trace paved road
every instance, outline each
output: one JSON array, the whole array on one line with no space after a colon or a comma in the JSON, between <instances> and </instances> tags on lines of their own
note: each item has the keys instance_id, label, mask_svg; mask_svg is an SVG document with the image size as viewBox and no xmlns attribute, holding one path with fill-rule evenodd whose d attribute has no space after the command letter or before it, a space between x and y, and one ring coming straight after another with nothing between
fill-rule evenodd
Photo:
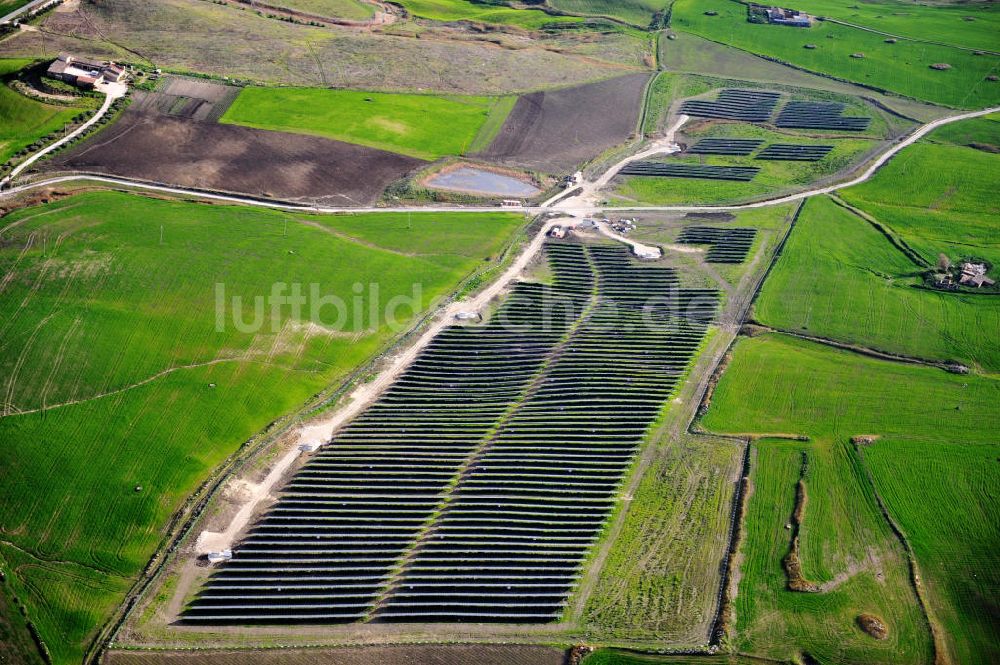
<instances>
[{"instance_id":1,"label":"paved road","mask_svg":"<svg viewBox=\"0 0 1000 665\"><path fill-rule=\"evenodd\" d=\"M1000 112L1000 106L948 116L925 124L891 147L870 165L860 176L845 182L777 198L742 204L723 206L622 206L601 207L585 202L575 206L570 201L579 201L580 195L561 203L548 201L544 205L512 210L536 214L547 212L557 212L572 216L584 216L602 212L630 212L653 211L676 212L725 212L779 205L834 191L859 184L869 179L880 168L902 150L938 128L948 124ZM219 194L186 188L142 182L121 177L103 176L69 175L46 179L0 192L0 200L31 190L68 182L83 180L177 195L198 197L203 199L282 210L328 214L387 212L498 212L495 206L416 206L389 208L381 207L331 207L300 205L269 201L236 195ZM596 180L584 183L585 192L593 190L593 185L598 182L607 183L623 164L649 152L645 151L622 161L609 169ZM661 147L656 152L664 152L667 148Z\"/></svg>"},{"instance_id":2,"label":"paved road","mask_svg":"<svg viewBox=\"0 0 1000 665\"><path fill-rule=\"evenodd\" d=\"M15 10L0 18L0 24L12 22L21 15L39 7L53 2L53 0L34 0L20 8Z\"/></svg>"},{"instance_id":3,"label":"paved road","mask_svg":"<svg viewBox=\"0 0 1000 665\"><path fill-rule=\"evenodd\" d=\"M58 141L42 149L17 166L3 182L13 181L17 176L37 160L67 143L86 131L101 119L108 111L115 100L123 96L127 91L127 87L123 84L116 84L101 84L98 89L105 93L105 99L99 110L87 121L78 128Z\"/></svg>"}]
</instances>

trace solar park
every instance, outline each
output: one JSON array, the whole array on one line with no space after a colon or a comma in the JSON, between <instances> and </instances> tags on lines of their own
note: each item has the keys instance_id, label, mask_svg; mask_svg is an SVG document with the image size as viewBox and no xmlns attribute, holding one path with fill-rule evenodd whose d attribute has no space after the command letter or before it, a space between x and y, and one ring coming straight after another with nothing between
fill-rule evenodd
<instances>
[{"instance_id":1,"label":"solar park","mask_svg":"<svg viewBox=\"0 0 1000 665\"><path fill-rule=\"evenodd\" d=\"M689 244L706 244L711 246L706 255L706 261L712 263L742 263L745 259L756 235L756 230L751 228L734 228L730 229L713 227L692 226L684 229L678 239L678 243Z\"/></svg>"},{"instance_id":2,"label":"solar park","mask_svg":"<svg viewBox=\"0 0 1000 665\"><path fill-rule=\"evenodd\" d=\"M400 622L547 622L557 620L576 584L579 570L614 506L619 485L647 431L670 396L702 340L719 303L717 290L680 288L675 270L635 265L624 246L547 243L546 254L553 275L551 284L520 282L490 320L481 326L453 326L442 332L376 404L340 431L295 474L276 503L255 525L182 615L189 624Z\"/></svg>"}]
</instances>

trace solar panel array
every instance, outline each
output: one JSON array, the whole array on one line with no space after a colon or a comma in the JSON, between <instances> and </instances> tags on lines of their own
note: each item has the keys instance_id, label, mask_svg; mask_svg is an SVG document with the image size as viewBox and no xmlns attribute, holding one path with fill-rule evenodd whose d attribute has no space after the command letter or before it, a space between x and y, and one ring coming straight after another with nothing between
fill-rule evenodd
<instances>
[{"instance_id":1,"label":"solar panel array","mask_svg":"<svg viewBox=\"0 0 1000 665\"><path fill-rule=\"evenodd\" d=\"M771 117L780 97L780 93L764 91L737 89L725 89L720 92L716 101L694 100L688 100L681 105L681 112L690 116L735 120L750 122L767 122Z\"/></svg>"},{"instance_id":2,"label":"solar panel array","mask_svg":"<svg viewBox=\"0 0 1000 665\"><path fill-rule=\"evenodd\" d=\"M856 116L843 116L846 104L829 102L816 102L790 101L783 108L779 114L775 124L781 128L817 129L851 131L862 131L868 128L872 118Z\"/></svg>"},{"instance_id":3,"label":"solar panel array","mask_svg":"<svg viewBox=\"0 0 1000 665\"><path fill-rule=\"evenodd\" d=\"M710 248L706 255L706 261L714 263L740 263L744 261L756 235L756 230L749 228L726 228L693 226L684 228L677 242L688 244L709 244Z\"/></svg>"},{"instance_id":4,"label":"solar panel array","mask_svg":"<svg viewBox=\"0 0 1000 665\"><path fill-rule=\"evenodd\" d=\"M688 163L665 163L657 162L637 161L627 164L618 173L622 175L707 179L738 181L751 181L761 169L755 167L714 166Z\"/></svg>"},{"instance_id":5,"label":"solar panel array","mask_svg":"<svg viewBox=\"0 0 1000 665\"><path fill-rule=\"evenodd\" d=\"M358 621L448 621L545 622L559 618L580 567L614 505L619 484L645 434L690 361L718 304L716 290L680 288L675 270L636 266L622 246L549 243L545 248L553 273L552 284L520 283L486 325L443 330L384 395L315 454L290 481L277 503L259 520L184 613L185 622L204 624L344 623Z\"/></svg>"},{"instance_id":6,"label":"solar panel array","mask_svg":"<svg viewBox=\"0 0 1000 665\"><path fill-rule=\"evenodd\" d=\"M773 144L771 144L756 155L755 159L785 161L819 161L832 150L834 146L826 145Z\"/></svg>"},{"instance_id":7,"label":"solar panel array","mask_svg":"<svg viewBox=\"0 0 1000 665\"><path fill-rule=\"evenodd\" d=\"M688 153L697 154L712 154L721 155L744 156L749 155L764 142L757 139L706 138L700 140L694 145L686 150Z\"/></svg>"}]
</instances>

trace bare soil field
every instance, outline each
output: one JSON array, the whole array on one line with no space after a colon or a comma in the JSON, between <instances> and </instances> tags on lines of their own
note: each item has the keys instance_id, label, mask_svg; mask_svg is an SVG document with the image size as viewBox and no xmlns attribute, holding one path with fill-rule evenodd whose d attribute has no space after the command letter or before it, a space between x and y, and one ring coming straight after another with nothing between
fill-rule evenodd
<instances>
[{"instance_id":1,"label":"bare soil field","mask_svg":"<svg viewBox=\"0 0 1000 665\"><path fill-rule=\"evenodd\" d=\"M240 665L250 662L260 665L318 665L322 663L335 663L339 665L466 665L472 663L479 665L563 665L566 661L566 651L552 647L507 645L444 645L432 646L415 645L411 646L385 646L304 650L279 649L263 651L214 651L194 653L188 652L132 652L115 651L107 652L103 660L106 665Z\"/></svg>"},{"instance_id":2,"label":"bare soil field","mask_svg":"<svg viewBox=\"0 0 1000 665\"><path fill-rule=\"evenodd\" d=\"M0 56L51 57L64 50L84 56L109 57L147 63L171 72L198 72L264 83L357 88L373 90L412 90L479 95L524 92L603 79L623 70L622 63L601 61L592 55L563 54L547 49L548 45L527 35L513 42L509 48L481 41L467 41L473 35L467 30L452 30L454 40L442 29L423 34L395 35L340 26L311 27L258 16L254 12L198 0L103 0L99 3L81 3L76 11L49 14L39 32L18 33L0 43Z\"/></svg>"},{"instance_id":3,"label":"bare soil field","mask_svg":"<svg viewBox=\"0 0 1000 665\"><path fill-rule=\"evenodd\" d=\"M52 160L46 167L51 171L74 170L136 178L175 185L294 200L308 200L326 204L363 205L376 201L388 184L424 164L421 160L361 146L316 137L205 122L167 115L142 106L155 103L144 100L132 107L113 125L79 146Z\"/></svg>"},{"instance_id":4,"label":"bare soil field","mask_svg":"<svg viewBox=\"0 0 1000 665\"><path fill-rule=\"evenodd\" d=\"M496 138L486 151L475 156L484 160L552 173L571 171L578 165L625 141L635 132L645 87L650 75L646 73L628 75L590 84L552 91L531 93L520 98Z\"/></svg>"}]
</instances>

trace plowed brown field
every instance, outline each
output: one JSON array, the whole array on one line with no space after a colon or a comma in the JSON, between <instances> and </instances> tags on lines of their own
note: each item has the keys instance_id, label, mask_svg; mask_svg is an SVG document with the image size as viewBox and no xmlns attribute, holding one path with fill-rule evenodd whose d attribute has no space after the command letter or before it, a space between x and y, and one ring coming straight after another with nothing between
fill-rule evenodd
<instances>
[{"instance_id":1,"label":"plowed brown field","mask_svg":"<svg viewBox=\"0 0 1000 665\"><path fill-rule=\"evenodd\" d=\"M486 160L551 173L571 171L580 164L627 140L636 129L644 90L650 74L639 73L585 85L545 92L536 92L520 97L501 130L487 150L476 156Z\"/></svg>"},{"instance_id":2,"label":"plowed brown field","mask_svg":"<svg viewBox=\"0 0 1000 665\"><path fill-rule=\"evenodd\" d=\"M48 170L74 170L136 178L175 185L294 200L301 199L336 205L365 205L376 200L388 184L423 164L421 160L361 146L316 137L205 122L144 110L137 104L113 125L79 146L52 160Z\"/></svg>"}]
</instances>

